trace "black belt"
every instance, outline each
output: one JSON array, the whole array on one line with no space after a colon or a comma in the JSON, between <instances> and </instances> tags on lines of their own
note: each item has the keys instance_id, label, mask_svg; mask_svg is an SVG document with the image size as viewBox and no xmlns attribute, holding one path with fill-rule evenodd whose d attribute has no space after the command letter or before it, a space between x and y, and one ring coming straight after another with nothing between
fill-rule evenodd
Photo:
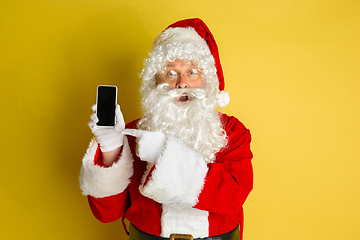
<instances>
[{"instance_id":1,"label":"black belt","mask_svg":"<svg viewBox=\"0 0 360 240\"><path fill-rule=\"evenodd\" d=\"M193 238L191 235L187 234L173 234L168 238L152 235L144 232L140 230L131 224L130 227L130 235L129 240L174 240L183 239L192 240ZM235 229L229 232L219 235L210 237L198 238L194 238L194 240L239 240L240 238L239 229L237 226Z\"/></svg>"}]
</instances>

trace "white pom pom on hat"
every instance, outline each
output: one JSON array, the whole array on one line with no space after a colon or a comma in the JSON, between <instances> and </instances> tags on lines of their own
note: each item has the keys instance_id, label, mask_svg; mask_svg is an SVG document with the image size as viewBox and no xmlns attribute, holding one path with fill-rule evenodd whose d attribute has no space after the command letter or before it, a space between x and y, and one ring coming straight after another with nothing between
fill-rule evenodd
<instances>
[{"instance_id":1,"label":"white pom pom on hat","mask_svg":"<svg viewBox=\"0 0 360 240\"><path fill-rule=\"evenodd\" d=\"M223 90L224 91L220 91L217 96L216 104L221 108L222 108L228 105L230 101L229 93L228 92Z\"/></svg>"},{"instance_id":2,"label":"white pom pom on hat","mask_svg":"<svg viewBox=\"0 0 360 240\"><path fill-rule=\"evenodd\" d=\"M180 34L176 37L180 38L180 41L188 42L192 42L197 44L208 48L215 61L215 66L217 70L217 75L219 83L219 91L217 98L216 104L222 108L228 105L230 101L229 93L223 90L225 86L223 72L220 62L219 54L217 45L213 36L209 29L206 25L201 19L197 18L187 19L176 22L168 26L163 32L170 31L169 38L173 38L172 37L176 28L190 28L194 29L196 33L192 33L191 30L184 34ZM168 39L166 37L161 39L155 39L154 46L164 43L166 43Z\"/></svg>"}]
</instances>

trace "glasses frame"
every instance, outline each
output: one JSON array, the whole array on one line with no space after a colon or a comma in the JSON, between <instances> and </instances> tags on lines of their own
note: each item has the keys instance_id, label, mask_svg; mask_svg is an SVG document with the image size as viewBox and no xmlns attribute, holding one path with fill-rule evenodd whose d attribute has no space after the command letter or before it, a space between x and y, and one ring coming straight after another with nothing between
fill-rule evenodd
<instances>
[{"instance_id":1,"label":"glasses frame","mask_svg":"<svg viewBox=\"0 0 360 240\"><path fill-rule=\"evenodd\" d=\"M184 74L181 74L178 70L171 68L163 70L161 73L162 78L167 82L173 82L180 81L178 80L182 77L180 76L184 76L185 79L190 82L196 81L199 77L203 77L202 73L198 68L192 67L188 69L187 69ZM168 75L166 74L170 71L174 71L176 74L176 76L174 76L174 79L169 79ZM188 73L194 70L195 70L197 77L193 79L189 78L190 73L189 75Z\"/></svg>"}]
</instances>

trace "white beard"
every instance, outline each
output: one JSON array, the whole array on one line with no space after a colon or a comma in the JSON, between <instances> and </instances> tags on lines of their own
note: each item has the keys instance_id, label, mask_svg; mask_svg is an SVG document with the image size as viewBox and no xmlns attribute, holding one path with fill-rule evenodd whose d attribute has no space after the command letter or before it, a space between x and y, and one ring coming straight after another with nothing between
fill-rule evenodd
<instances>
[{"instance_id":1,"label":"white beard","mask_svg":"<svg viewBox=\"0 0 360 240\"><path fill-rule=\"evenodd\" d=\"M171 135L181 140L184 144L200 153L204 157L206 164L215 160L215 154L226 145L226 134L221 125L218 112L214 109L216 97L207 96L205 89L174 89L170 90L167 84L161 84L155 89L145 95L142 103L145 111L143 118L138 122L138 128L150 131L158 131L162 132L166 135ZM188 94L192 99L185 103L178 102L178 97L184 93Z\"/></svg>"}]
</instances>

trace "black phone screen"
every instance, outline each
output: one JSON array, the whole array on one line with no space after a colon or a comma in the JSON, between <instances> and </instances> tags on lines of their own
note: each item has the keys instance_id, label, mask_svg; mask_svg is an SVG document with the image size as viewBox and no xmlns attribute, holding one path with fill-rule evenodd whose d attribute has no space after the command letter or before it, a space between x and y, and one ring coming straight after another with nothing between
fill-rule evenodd
<instances>
[{"instance_id":1,"label":"black phone screen","mask_svg":"<svg viewBox=\"0 0 360 240\"><path fill-rule=\"evenodd\" d=\"M99 126L114 126L115 124L115 112L117 93L117 87L115 86L98 86L97 93L97 116L99 120L97 124Z\"/></svg>"}]
</instances>

